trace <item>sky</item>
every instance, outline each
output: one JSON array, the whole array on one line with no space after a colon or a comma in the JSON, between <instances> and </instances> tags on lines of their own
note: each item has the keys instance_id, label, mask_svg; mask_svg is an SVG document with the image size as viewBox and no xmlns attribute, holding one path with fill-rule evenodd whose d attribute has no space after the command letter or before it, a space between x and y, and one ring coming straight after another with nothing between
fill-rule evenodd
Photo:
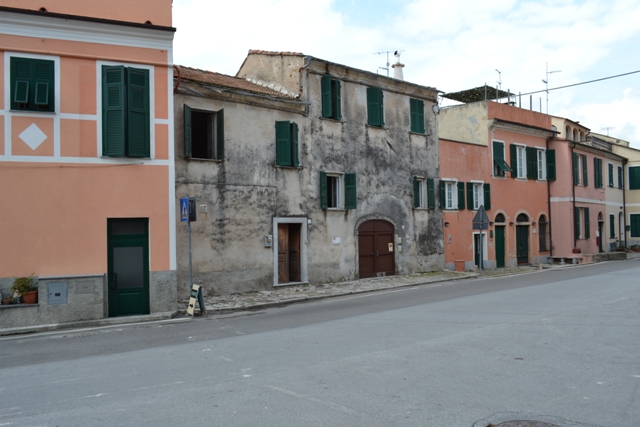
<instances>
[{"instance_id":1,"label":"sky","mask_svg":"<svg viewBox=\"0 0 640 427\"><path fill-rule=\"evenodd\" d=\"M205 0L173 0L173 25L177 30L174 41L174 63L235 76L250 49L297 52L364 70L386 74L387 52L400 50L405 80L447 92L454 92L488 84L516 93L526 94L545 90L545 79L549 82L548 113L578 122L596 132L629 141L632 147L640 149L640 72L620 77L558 90L552 89L640 70L640 0L447 0L236 0L228 2ZM543 92L533 95L533 110L547 112L547 94ZM522 108L529 108L529 95L522 96ZM390 63L396 62L391 52Z\"/></svg>"}]
</instances>

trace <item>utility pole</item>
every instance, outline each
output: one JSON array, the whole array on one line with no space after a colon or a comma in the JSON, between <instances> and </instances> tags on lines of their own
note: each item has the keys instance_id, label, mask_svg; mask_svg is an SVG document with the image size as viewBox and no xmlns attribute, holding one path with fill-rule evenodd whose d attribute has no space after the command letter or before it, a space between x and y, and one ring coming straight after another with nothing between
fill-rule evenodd
<instances>
[{"instance_id":1,"label":"utility pole","mask_svg":"<svg viewBox=\"0 0 640 427\"><path fill-rule=\"evenodd\" d=\"M545 83L546 87L545 91L546 93L546 114L548 114L548 105L549 95L548 97L549 90L548 85L549 87L548 81L549 83L549 75L553 73L558 73L563 71L561 70L548 71L548 62L546 62L546 79L543 79L542 82Z\"/></svg>"}]
</instances>

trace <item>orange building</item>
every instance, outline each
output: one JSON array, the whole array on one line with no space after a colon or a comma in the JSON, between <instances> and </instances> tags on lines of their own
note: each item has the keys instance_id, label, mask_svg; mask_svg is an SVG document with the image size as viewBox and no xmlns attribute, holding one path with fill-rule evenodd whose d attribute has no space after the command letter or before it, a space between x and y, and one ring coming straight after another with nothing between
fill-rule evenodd
<instances>
[{"instance_id":1,"label":"orange building","mask_svg":"<svg viewBox=\"0 0 640 427\"><path fill-rule=\"evenodd\" d=\"M488 101L482 101L441 109L439 119L440 155L440 198L443 211L445 258L447 269L471 270L477 267L482 254L482 268L496 268L545 262L550 254L550 235L548 183L555 179L555 153L548 149L548 142L556 133L552 130L550 116L504 104ZM480 230L473 228L473 220L481 206L486 210L489 226L480 238Z\"/></svg>"},{"instance_id":2,"label":"orange building","mask_svg":"<svg viewBox=\"0 0 640 427\"><path fill-rule=\"evenodd\" d=\"M0 0L0 163L1 235L0 258L0 293L9 295L13 277L35 274L38 278L38 303L33 305L0 305L0 324L5 327L99 319L106 317L175 311L176 301L175 216L173 141L172 46L175 29L171 27L171 0L80 2L72 0Z\"/></svg>"}]
</instances>

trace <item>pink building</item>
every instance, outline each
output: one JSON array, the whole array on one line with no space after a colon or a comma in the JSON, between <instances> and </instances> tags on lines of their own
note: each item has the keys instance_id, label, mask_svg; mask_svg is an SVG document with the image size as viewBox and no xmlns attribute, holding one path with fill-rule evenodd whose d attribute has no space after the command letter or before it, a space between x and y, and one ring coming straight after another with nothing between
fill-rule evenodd
<instances>
[{"instance_id":1,"label":"pink building","mask_svg":"<svg viewBox=\"0 0 640 427\"><path fill-rule=\"evenodd\" d=\"M443 210L445 257L447 268L471 270L480 263L480 230L473 230L472 223L480 206L484 206L490 222L488 230L484 232L482 248L483 268L492 268L545 262L550 253L550 219L548 207L548 185L555 177L554 151L548 149L548 142L554 135L550 116L491 101L483 101L442 109L439 117L441 196L441 206Z\"/></svg>"},{"instance_id":2,"label":"pink building","mask_svg":"<svg viewBox=\"0 0 640 427\"><path fill-rule=\"evenodd\" d=\"M72 0L0 0L0 184L2 207L0 261L0 293L9 295L14 276L38 275L38 304L0 306L0 323L5 327L99 319L105 317L175 311L176 293L174 165L173 161L172 46L175 29L171 27L171 0L80 2Z\"/></svg>"}]
</instances>

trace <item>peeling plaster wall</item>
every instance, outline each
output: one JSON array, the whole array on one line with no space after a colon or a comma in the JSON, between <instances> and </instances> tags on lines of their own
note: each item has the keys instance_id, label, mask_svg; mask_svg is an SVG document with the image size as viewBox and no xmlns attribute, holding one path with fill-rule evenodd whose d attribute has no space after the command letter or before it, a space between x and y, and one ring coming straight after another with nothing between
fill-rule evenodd
<instances>
[{"instance_id":1,"label":"peeling plaster wall","mask_svg":"<svg viewBox=\"0 0 640 427\"><path fill-rule=\"evenodd\" d=\"M198 221L192 224L193 282L204 285L206 293L224 294L272 289L274 282L274 250L264 246L264 237L271 234L276 241L278 230L273 227L273 218L302 218L306 220L307 239L300 244L306 245L308 282L314 284L350 280L358 277L358 227L369 219L384 219L394 224L396 239L395 261L397 275L444 269L441 210L413 209L413 176L439 178L439 164L436 120L432 108L436 98L435 90L375 75L369 76L345 67L330 70L342 83L342 121L321 119L320 77L326 72L317 64L302 71L300 77L278 72L285 57L269 55L254 58L251 54L237 75L263 80L268 78L289 89L292 82L302 82L302 98L308 105L286 106L291 110L298 108L297 112L281 110L286 103L222 94L204 98L175 94L176 197L196 196L198 205L206 204L208 213L198 213ZM225 158L222 162L185 159L183 153L183 105L185 101L193 109L216 111L224 107L225 123ZM357 174L357 210L321 210L319 176L321 171ZM294 121L299 125L299 150L300 168L275 167L275 123L278 119ZM366 85L382 87L384 94L385 128L367 127ZM177 224L179 297L186 297L189 273L186 223ZM409 97L424 99L426 135L410 134Z\"/></svg>"},{"instance_id":2,"label":"peeling plaster wall","mask_svg":"<svg viewBox=\"0 0 640 427\"><path fill-rule=\"evenodd\" d=\"M480 102L471 104L457 105L452 108L444 108L440 110L439 117L439 135L441 139L446 139L452 141L463 142L481 145L487 145L487 131L489 127L488 102Z\"/></svg>"}]
</instances>

